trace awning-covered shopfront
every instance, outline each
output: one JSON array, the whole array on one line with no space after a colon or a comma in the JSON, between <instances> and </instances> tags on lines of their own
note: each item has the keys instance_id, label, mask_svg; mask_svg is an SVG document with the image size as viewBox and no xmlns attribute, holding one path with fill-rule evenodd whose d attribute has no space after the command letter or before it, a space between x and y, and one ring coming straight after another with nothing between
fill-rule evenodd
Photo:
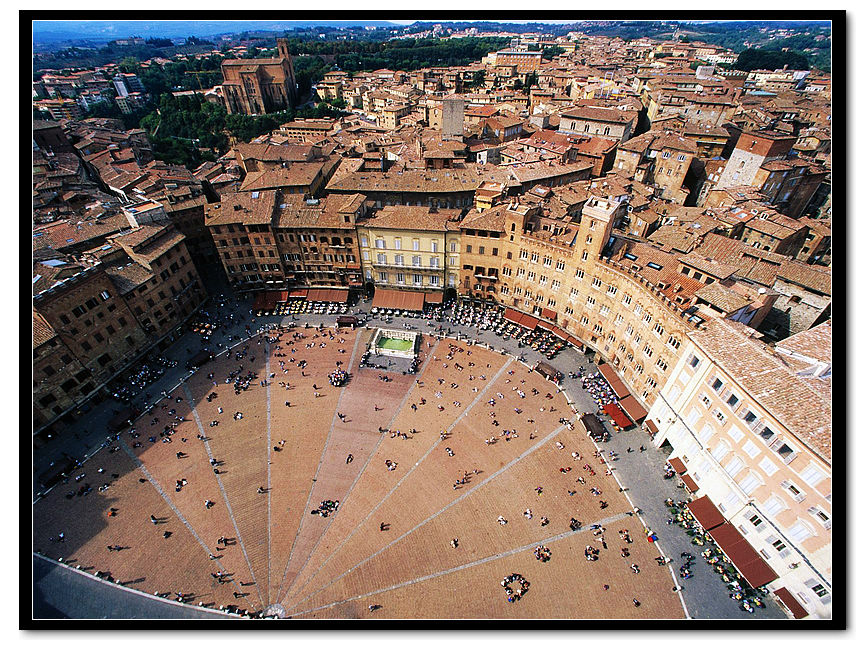
<instances>
[{"instance_id":1,"label":"awning-covered shopfront","mask_svg":"<svg viewBox=\"0 0 865 650\"><path fill-rule=\"evenodd\" d=\"M709 531L725 523L725 518L717 508L707 496L703 496L688 504L688 508L703 528L704 530Z\"/></svg>"},{"instance_id":2,"label":"awning-covered shopfront","mask_svg":"<svg viewBox=\"0 0 865 650\"><path fill-rule=\"evenodd\" d=\"M541 313L542 317L553 322L555 322L557 318L557 312L553 310L545 308L542 308Z\"/></svg>"},{"instance_id":3,"label":"awning-covered shopfront","mask_svg":"<svg viewBox=\"0 0 865 650\"><path fill-rule=\"evenodd\" d=\"M416 311L422 311L424 302L424 293L417 291L405 291L389 289L376 289L373 301L372 306L381 309L388 309Z\"/></svg>"},{"instance_id":4,"label":"awning-covered shopfront","mask_svg":"<svg viewBox=\"0 0 865 650\"><path fill-rule=\"evenodd\" d=\"M620 400L630 394L629 391L622 381L618 376L611 365L604 363L598 366L598 369L601 374L608 383L613 391Z\"/></svg>"},{"instance_id":5,"label":"awning-covered shopfront","mask_svg":"<svg viewBox=\"0 0 865 650\"><path fill-rule=\"evenodd\" d=\"M692 477L687 474L682 474L681 479L689 492L694 493L698 491L699 487Z\"/></svg>"},{"instance_id":6,"label":"awning-covered shopfront","mask_svg":"<svg viewBox=\"0 0 865 650\"><path fill-rule=\"evenodd\" d=\"M727 522L716 527L708 532L743 577L752 587L757 588L769 583L778 578L777 574L731 523Z\"/></svg>"},{"instance_id":7,"label":"awning-covered shopfront","mask_svg":"<svg viewBox=\"0 0 865 650\"><path fill-rule=\"evenodd\" d=\"M348 301L348 289L310 289L308 291L307 300L311 302L335 302L344 303Z\"/></svg>"},{"instance_id":8,"label":"awning-covered shopfront","mask_svg":"<svg viewBox=\"0 0 865 650\"><path fill-rule=\"evenodd\" d=\"M611 417L616 426L623 429L632 426L632 423L621 409L615 403L608 403L603 406L603 410Z\"/></svg>"},{"instance_id":9,"label":"awning-covered shopfront","mask_svg":"<svg viewBox=\"0 0 865 650\"><path fill-rule=\"evenodd\" d=\"M635 423L647 416L647 411L636 399L633 395L628 395L620 399L620 406Z\"/></svg>"},{"instance_id":10,"label":"awning-covered shopfront","mask_svg":"<svg viewBox=\"0 0 865 650\"><path fill-rule=\"evenodd\" d=\"M793 614L794 618L799 619L808 616L808 612L790 592L786 588L782 587L774 591L774 595L778 597L787 609Z\"/></svg>"},{"instance_id":11,"label":"awning-covered shopfront","mask_svg":"<svg viewBox=\"0 0 865 650\"><path fill-rule=\"evenodd\" d=\"M537 318L532 316L528 314L522 314L520 320L520 324L524 327L530 330L534 330L537 325L538 325L539 321Z\"/></svg>"},{"instance_id":12,"label":"awning-covered shopfront","mask_svg":"<svg viewBox=\"0 0 865 650\"><path fill-rule=\"evenodd\" d=\"M503 315L504 319L512 323L516 324L520 324L520 319L522 314L519 311L509 307L507 307Z\"/></svg>"},{"instance_id":13,"label":"awning-covered shopfront","mask_svg":"<svg viewBox=\"0 0 865 650\"><path fill-rule=\"evenodd\" d=\"M264 292L257 294L252 306L253 310L271 310L275 309L277 303L281 292L277 291L268 291Z\"/></svg>"},{"instance_id":14,"label":"awning-covered shopfront","mask_svg":"<svg viewBox=\"0 0 865 650\"><path fill-rule=\"evenodd\" d=\"M672 466L675 472L679 474L683 474L687 472L687 469L682 460L677 457L671 458L666 461Z\"/></svg>"}]
</instances>

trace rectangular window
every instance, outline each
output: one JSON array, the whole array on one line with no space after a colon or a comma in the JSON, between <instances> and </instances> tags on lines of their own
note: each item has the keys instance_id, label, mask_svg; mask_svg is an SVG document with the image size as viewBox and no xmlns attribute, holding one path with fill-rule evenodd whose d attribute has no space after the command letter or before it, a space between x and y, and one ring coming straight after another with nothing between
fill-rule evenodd
<instances>
[{"instance_id":1,"label":"rectangular window","mask_svg":"<svg viewBox=\"0 0 865 650\"><path fill-rule=\"evenodd\" d=\"M805 498L805 494L803 494L799 488L789 480L785 480L780 484L784 488L793 496L794 500L801 503Z\"/></svg>"},{"instance_id":2,"label":"rectangular window","mask_svg":"<svg viewBox=\"0 0 865 650\"><path fill-rule=\"evenodd\" d=\"M723 467L727 473L731 478L735 478L736 474L738 474L745 465L744 461L737 456L735 456Z\"/></svg>"},{"instance_id":3,"label":"rectangular window","mask_svg":"<svg viewBox=\"0 0 865 650\"><path fill-rule=\"evenodd\" d=\"M820 482L827 478L827 475L820 470L815 465L811 464L799 474L805 483L811 487L815 487Z\"/></svg>"}]
</instances>

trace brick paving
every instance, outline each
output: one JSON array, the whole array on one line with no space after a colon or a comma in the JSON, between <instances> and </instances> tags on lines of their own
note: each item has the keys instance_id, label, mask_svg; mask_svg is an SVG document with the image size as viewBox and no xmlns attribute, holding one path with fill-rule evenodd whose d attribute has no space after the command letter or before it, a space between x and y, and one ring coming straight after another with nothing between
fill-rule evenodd
<instances>
[{"instance_id":1,"label":"brick paving","mask_svg":"<svg viewBox=\"0 0 865 650\"><path fill-rule=\"evenodd\" d=\"M124 433L115 453L103 448L84 464L85 479L59 486L35 504L34 550L90 571L109 571L116 580L147 593L180 591L213 608L233 604L255 612L280 602L292 617L415 618L420 617L489 618L682 618L685 614L669 570L653 562L659 550L644 540L641 519L625 514L633 507L592 455L594 448L577 424L571 432L558 420L575 416L563 393L501 349L534 363L540 355L484 332L452 326L452 332L494 347L495 351L425 334L422 372L414 377L391 371L392 382L379 381L380 371L356 366L372 330L338 331L297 328L307 338L292 343L287 334L274 346L255 336L203 367L135 423L138 439ZM670 557L688 541L664 524L662 501L676 487L660 478L661 451L630 454L617 463L617 474ZM692 617L743 617L706 569L700 579L687 581L683 595ZM507 603L499 581L514 571L532 581L529 593L517 603ZM583 559L585 544L601 547L586 525L605 521L607 548L596 563ZM238 396L224 376L241 365L259 374ZM593 401L568 378L562 383L576 410L594 410ZM563 371L592 367L578 351L566 350L553 363ZM171 419L169 408L182 418L170 444L147 441ZM332 388L325 378L340 360L353 374L345 388ZM325 518L308 514L323 499L341 500L337 514ZM618 528L628 528L634 539L628 559L619 556ZM606 447L620 451L644 434L617 433ZM539 543L554 553L549 563L537 562L531 550ZM519 436L487 445L485 439L508 428ZM65 496L89 481L95 489L88 496ZM225 585L210 577L217 570L231 575ZM584 524L576 533L567 528L572 515ZM218 476L212 472L211 459L224 461ZM150 513L167 519L156 527L148 521ZM115 543L132 547L116 553L105 548ZM453 482L469 471L467 483L454 489ZM581 469L586 461L597 470L593 478ZM67 537L64 543L48 541L62 530ZM189 479L180 492L173 490L178 478ZM220 536L237 542L216 548ZM771 605L757 615L777 617ZM385 459L398 463L395 472L385 468ZM638 576L629 569L631 561L641 565ZM405 440L379 428L409 434ZM104 493L95 490L104 481L112 484ZM267 388L257 383L274 372ZM588 492L591 486L602 490L601 498ZM107 517L110 506L118 508L117 517ZM308 362L303 372L295 363L302 358ZM234 411L243 411L243 420L232 420ZM159 386L172 387L168 375ZM248 345L246 357L234 357ZM521 514L531 507L531 521Z\"/></svg>"}]
</instances>

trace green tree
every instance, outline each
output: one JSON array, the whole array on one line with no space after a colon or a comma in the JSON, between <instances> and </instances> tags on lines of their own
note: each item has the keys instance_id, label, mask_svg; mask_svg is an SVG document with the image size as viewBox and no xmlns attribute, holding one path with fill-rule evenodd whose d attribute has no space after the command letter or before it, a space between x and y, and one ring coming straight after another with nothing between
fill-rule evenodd
<instances>
[{"instance_id":1,"label":"green tree","mask_svg":"<svg viewBox=\"0 0 865 650\"><path fill-rule=\"evenodd\" d=\"M556 56L563 54L565 52L564 48L557 45L549 46L543 49L542 58L546 60L552 60Z\"/></svg>"},{"instance_id":2,"label":"green tree","mask_svg":"<svg viewBox=\"0 0 865 650\"><path fill-rule=\"evenodd\" d=\"M788 51L757 49L748 49L740 53L733 67L738 70L749 71L760 69L772 70L781 68L785 65L794 70L806 70L810 68L807 57L801 53L792 50Z\"/></svg>"},{"instance_id":3,"label":"green tree","mask_svg":"<svg viewBox=\"0 0 865 650\"><path fill-rule=\"evenodd\" d=\"M140 68L140 63L135 57L127 56L122 59L118 65L119 70L124 73L137 73Z\"/></svg>"}]
</instances>

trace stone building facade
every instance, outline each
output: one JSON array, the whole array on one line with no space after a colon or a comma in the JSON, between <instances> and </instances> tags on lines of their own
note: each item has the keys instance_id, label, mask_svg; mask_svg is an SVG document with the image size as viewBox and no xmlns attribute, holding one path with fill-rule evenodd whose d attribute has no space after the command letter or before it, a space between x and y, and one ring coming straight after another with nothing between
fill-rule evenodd
<instances>
[{"instance_id":1,"label":"stone building facade","mask_svg":"<svg viewBox=\"0 0 865 650\"><path fill-rule=\"evenodd\" d=\"M278 58L260 59L227 59L222 62L223 83L222 88L228 114L238 113L249 115L258 115L286 110L297 103L297 87L293 66L292 58L289 52L287 39L277 39Z\"/></svg>"}]
</instances>

